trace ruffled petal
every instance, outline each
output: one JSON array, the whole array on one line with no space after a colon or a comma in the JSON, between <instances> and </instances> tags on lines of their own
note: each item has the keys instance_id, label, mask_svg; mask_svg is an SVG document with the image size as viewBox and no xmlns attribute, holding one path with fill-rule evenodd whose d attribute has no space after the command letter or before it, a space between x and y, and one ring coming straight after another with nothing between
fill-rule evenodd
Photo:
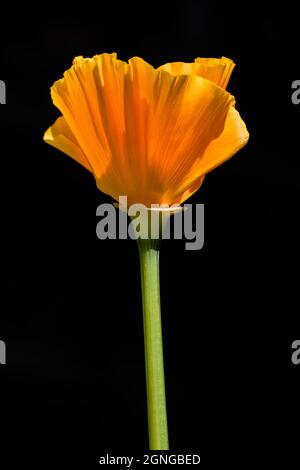
<instances>
[{"instance_id":1,"label":"ruffled petal","mask_svg":"<svg viewBox=\"0 0 300 470\"><path fill-rule=\"evenodd\" d=\"M108 140L108 136L105 130L105 121L106 113L110 111L108 107L100 103L104 88L109 91L109 83L114 70L114 64L115 54L103 54L92 59L88 59L76 58L71 68L64 73L64 78L55 82L51 90L51 95L54 103L62 113L69 127L76 138L96 176L101 176L106 170L107 164L111 156L111 149ZM107 72L99 75L98 64L99 60Z\"/></svg>"},{"instance_id":2,"label":"ruffled petal","mask_svg":"<svg viewBox=\"0 0 300 470\"><path fill-rule=\"evenodd\" d=\"M208 172L212 170L230 158L235 154L243 147L245 146L249 139L249 134L245 124L237 110L233 106L229 111L226 120L224 129L221 135L216 139L212 140L206 149L197 169L206 174Z\"/></svg>"},{"instance_id":3,"label":"ruffled petal","mask_svg":"<svg viewBox=\"0 0 300 470\"><path fill-rule=\"evenodd\" d=\"M90 165L71 130L67 124L64 117L60 116L50 128L45 132L44 137L45 142L60 150L71 157L83 166L90 171L93 171Z\"/></svg>"},{"instance_id":4,"label":"ruffled petal","mask_svg":"<svg viewBox=\"0 0 300 470\"><path fill-rule=\"evenodd\" d=\"M233 107L231 107L227 115L223 132L215 139L212 140L206 148L202 156L193 164L182 188L183 190L181 197L176 201L179 203L183 203L194 191L195 186L199 182L199 178L223 163L237 153L241 148L247 144L249 136L245 123L241 118L237 110ZM183 186L188 185L188 190Z\"/></svg>"},{"instance_id":5,"label":"ruffled petal","mask_svg":"<svg viewBox=\"0 0 300 470\"><path fill-rule=\"evenodd\" d=\"M153 108L149 120L148 157L151 167L150 175L152 176L151 183L152 187L157 187L157 191L161 194L161 202L169 204L176 200L185 191L192 185L185 183L194 164L204 153L208 145L222 133L228 111L234 103L234 98L229 94L211 82L195 75L185 75L173 76L161 70L155 82Z\"/></svg>"},{"instance_id":6,"label":"ruffled petal","mask_svg":"<svg viewBox=\"0 0 300 470\"><path fill-rule=\"evenodd\" d=\"M158 69L164 70L174 75L197 75L203 78L205 78L211 81L220 87L224 89L227 87L230 77L235 66L234 62L232 60L224 57L218 59L216 58L196 58L194 63L174 62L165 64Z\"/></svg>"},{"instance_id":7,"label":"ruffled petal","mask_svg":"<svg viewBox=\"0 0 300 470\"><path fill-rule=\"evenodd\" d=\"M211 58L196 58L194 62L198 64L199 68L197 73L204 78L206 78L212 81L217 85L226 90L230 77L236 64L232 60L225 57L223 57L219 59Z\"/></svg>"}]
</instances>

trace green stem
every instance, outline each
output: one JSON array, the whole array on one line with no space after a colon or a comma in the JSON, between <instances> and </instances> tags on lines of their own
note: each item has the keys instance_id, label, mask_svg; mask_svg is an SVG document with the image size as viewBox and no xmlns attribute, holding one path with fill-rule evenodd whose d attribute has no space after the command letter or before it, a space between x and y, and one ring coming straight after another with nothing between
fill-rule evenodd
<instances>
[{"instance_id":1,"label":"green stem","mask_svg":"<svg viewBox=\"0 0 300 470\"><path fill-rule=\"evenodd\" d=\"M145 352L146 377L149 443L150 450L169 450L166 404L163 353L163 346L161 321L160 298L159 259L159 240L144 239L139 239L138 242L140 261L143 309L144 338Z\"/></svg>"}]
</instances>

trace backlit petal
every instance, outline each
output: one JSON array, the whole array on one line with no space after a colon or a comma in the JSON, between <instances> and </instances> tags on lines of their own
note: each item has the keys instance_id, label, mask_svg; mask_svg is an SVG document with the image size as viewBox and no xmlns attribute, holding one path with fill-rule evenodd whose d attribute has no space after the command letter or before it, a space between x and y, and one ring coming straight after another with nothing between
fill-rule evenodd
<instances>
[{"instance_id":1,"label":"backlit petal","mask_svg":"<svg viewBox=\"0 0 300 470\"><path fill-rule=\"evenodd\" d=\"M199 75L212 81L217 85L226 90L230 77L236 64L232 60L225 57L223 57L219 59L209 58L196 58L195 61L199 66L198 73Z\"/></svg>"},{"instance_id":2,"label":"backlit petal","mask_svg":"<svg viewBox=\"0 0 300 470\"><path fill-rule=\"evenodd\" d=\"M203 155L197 160L191 168L189 176L186 181L186 184L190 184L192 189L191 193L184 192L181 197L177 201L179 204L184 202L194 191L195 185L199 181L198 178L206 174L229 159L243 147L248 142L249 136L245 123L241 118L237 110L233 107L231 107L226 118L224 129L220 136L212 140L205 150Z\"/></svg>"},{"instance_id":3,"label":"backlit petal","mask_svg":"<svg viewBox=\"0 0 300 470\"><path fill-rule=\"evenodd\" d=\"M194 63L174 62L165 64L158 69L164 70L174 75L190 75L192 74L200 76L209 80L224 89L226 88L235 65L233 61L224 57L219 59L211 58L196 58Z\"/></svg>"},{"instance_id":4,"label":"backlit petal","mask_svg":"<svg viewBox=\"0 0 300 470\"><path fill-rule=\"evenodd\" d=\"M201 175L201 176L197 178L195 182L179 197L177 199L175 202L176 204L180 204L186 200L194 194L201 186L204 180L205 176L206 175Z\"/></svg>"},{"instance_id":5,"label":"backlit petal","mask_svg":"<svg viewBox=\"0 0 300 470\"><path fill-rule=\"evenodd\" d=\"M51 127L45 132L44 137L45 142L60 150L74 159L90 171L92 171L88 161L85 156L83 152L78 144L74 135L63 117L59 117Z\"/></svg>"},{"instance_id":6,"label":"backlit petal","mask_svg":"<svg viewBox=\"0 0 300 470\"><path fill-rule=\"evenodd\" d=\"M206 148L212 140L218 137L223 130L228 111L234 103L234 98L211 82L195 75L185 76L187 75L173 76L162 71L156 85L156 96L158 97L150 122L148 149L149 160L151 164L152 184L155 180L162 196L163 202L168 203L176 199L191 186L184 184L194 164L204 153Z\"/></svg>"},{"instance_id":7,"label":"backlit petal","mask_svg":"<svg viewBox=\"0 0 300 470\"><path fill-rule=\"evenodd\" d=\"M117 166L123 176L122 185L114 187L115 193L111 193L116 200L120 194L127 194L129 203L141 202L148 206L154 203L162 203L171 204L180 196L182 184L196 159L203 154L209 142L222 132L228 110L234 104L234 98L211 82L195 75L174 76L162 70L156 70L140 58L133 58L130 62L130 68L125 77L124 90L124 110L126 145L122 158L115 156L108 165L108 173L113 174L111 167ZM107 174L97 179L98 187L104 191L107 184Z\"/></svg>"},{"instance_id":8,"label":"backlit petal","mask_svg":"<svg viewBox=\"0 0 300 470\"><path fill-rule=\"evenodd\" d=\"M99 176L105 171L107 161L110 157L110 150L103 124L103 116L100 111L99 104L99 97L104 86L104 77L98 74L97 60L91 59L82 59L78 58L74 60L74 65L64 74L64 78L55 82L51 90L52 99L54 103L63 114L68 125L72 131L89 162L95 174ZM101 63L109 62L108 70L112 75L114 55L104 54L101 57Z\"/></svg>"}]
</instances>

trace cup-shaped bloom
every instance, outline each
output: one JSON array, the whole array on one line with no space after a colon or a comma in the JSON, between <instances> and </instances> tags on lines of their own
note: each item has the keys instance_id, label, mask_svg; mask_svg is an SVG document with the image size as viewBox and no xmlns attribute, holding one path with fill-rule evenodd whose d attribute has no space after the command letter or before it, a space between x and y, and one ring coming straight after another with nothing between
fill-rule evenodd
<instances>
[{"instance_id":1,"label":"cup-shaped bloom","mask_svg":"<svg viewBox=\"0 0 300 470\"><path fill-rule=\"evenodd\" d=\"M44 140L73 158L94 174L98 189L118 200L120 195L127 195L129 203L141 203L146 205L182 203L200 187L206 174L232 156L247 143L249 135L244 122L235 108L235 98L225 90L235 63L226 58L216 59L196 59L194 63L168 63L156 69L140 58L135 56L127 63L117 59L117 55L104 53L90 58L75 57L71 68L65 72L63 78L55 82L51 90L53 102L62 114L44 135Z\"/></svg>"}]
</instances>

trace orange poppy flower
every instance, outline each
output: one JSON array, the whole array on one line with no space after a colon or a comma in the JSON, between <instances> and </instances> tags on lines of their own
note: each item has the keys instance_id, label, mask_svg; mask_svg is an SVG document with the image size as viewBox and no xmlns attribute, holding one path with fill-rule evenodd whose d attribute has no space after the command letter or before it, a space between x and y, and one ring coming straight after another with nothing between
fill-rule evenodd
<instances>
[{"instance_id":1,"label":"orange poppy flower","mask_svg":"<svg viewBox=\"0 0 300 470\"><path fill-rule=\"evenodd\" d=\"M197 58L194 63L168 63L156 69L140 58L135 56L127 63L117 59L117 55L104 53L90 58L75 57L71 68L65 72L63 78L55 82L51 90L53 102L63 114L44 134L44 140L73 158L93 173L98 188L118 201L119 195L127 195L129 204L142 203L146 205L182 203L200 187L206 174L232 156L247 143L249 135L244 122L235 108L235 98L225 90L234 66L230 58L208 59Z\"/></svg>"}]
</instances>

